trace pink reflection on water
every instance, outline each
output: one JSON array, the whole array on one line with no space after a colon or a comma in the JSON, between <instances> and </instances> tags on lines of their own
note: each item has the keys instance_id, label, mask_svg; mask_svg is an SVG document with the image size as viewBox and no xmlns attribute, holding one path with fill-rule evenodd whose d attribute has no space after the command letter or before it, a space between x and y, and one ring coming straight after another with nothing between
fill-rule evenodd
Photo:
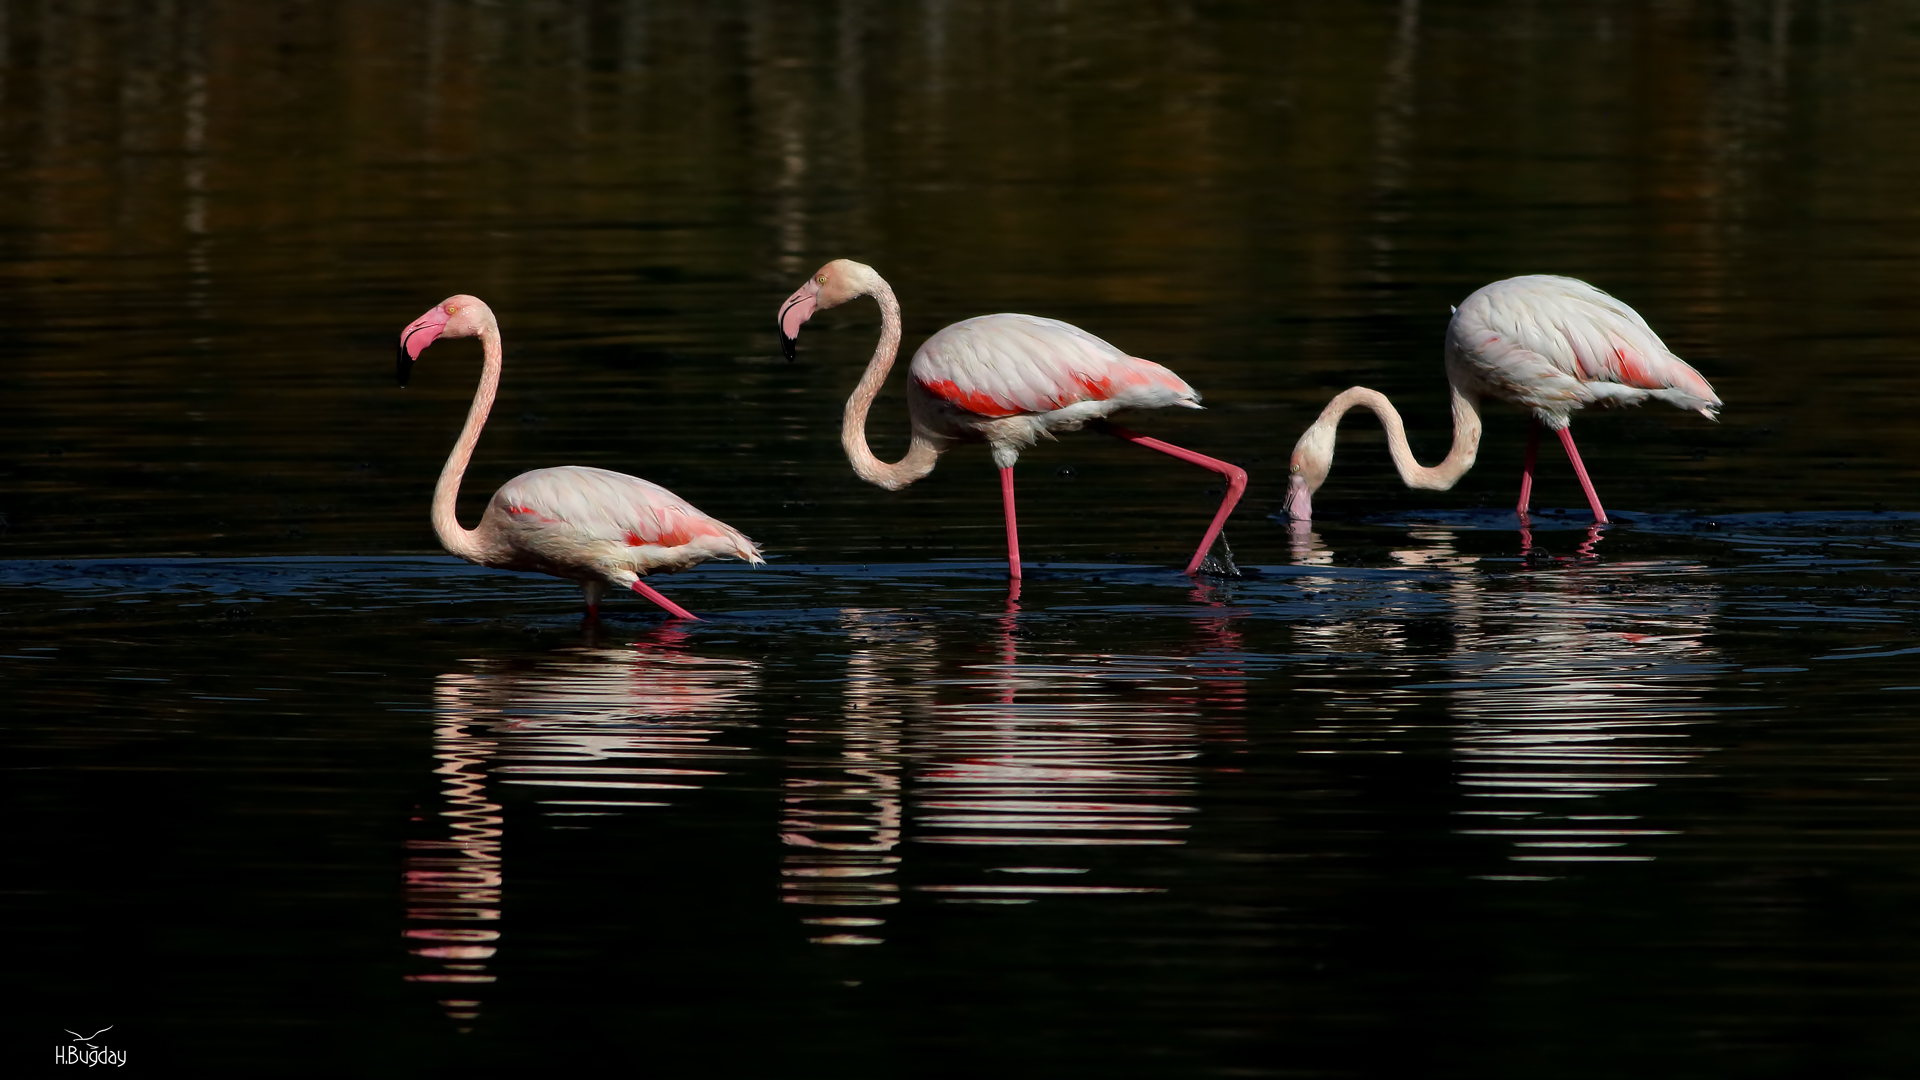
<instances>
[{"instance_id":1,"label":"pink reflection on water","mask_svg":"<svg viewBox=\"0 0 1920 1080\"><path fill-rule=\"evenodd\" d=\"M695 655L687 649L684 632L670 627L628 647L588 647L521 662L476 661L469 669L440 675L435 684L434 773L442 782L441 805L427 820L443 824L446 836L409 840L404 881L408 924L404 934L414 969L404 979L440 990L459 985L469 993L498 979L489 966L502 946L504 865L502 844L508 812L489 790L489 782L532 793L531 805L515 804L552 818L588 818L664 805L663 799L688 792L725 771L725 761L742 750L715 742L717 722L746 707L759 682L757 664ZM481 999L459 995L438 1002L463 1033L481 1013Z\"/></svg>"},{"instance_id":2,"label":"pink reflection on water","mask_svg":"<svg viewBox=\"0 0 1920 1080\"><path fill-rule=\"evenodd\" d=\"M1440 527L1411 529L1407 548L1392 553L1397 564L1432 573L1407 585L1424 599L1445 597L1445 636L1409 637L1410 621L1370 618L1300 627L1297 640L1349 656L1368 653L1366 681L1356 683L1349 663L1302 689L1323 696L1323 722L1301 734L1326 737L1326 747L1309 753L1398 753L1396 738L1410 730L1401 713L1443 693L1450 716L1463 834L1507 838L1510 862L1552 864L1650 861L1645 838L1670 835L1676 830L1646 827L1625 805L1599 801L1700 773L1701 760L1716 749L1698 738L1715 709L1704 699L1721 659L1710 640L1721 591L1703 568L1689 563L1603 561L1595 554L1602 530L1590 526L1571 557L1549 557L1538 551L1523 516L1521 538L1525 563L1491 562L1458 551L1452 531ZM1340 589L1336 578L1302 577L1302 587Z\"/></svg>"},{"instance_id":3,"label":"pink reflection on water","mask_svg":"<svg viewBox=\"0 0 1920 1080\"><path fill-rule=\"evenodd\" d=\"M504 819L499 805L487 799L485 765L498 744L468 732L464 718L449 715L435 726L435 775L444 778L442 818L450 835L444 839L409 839L405 878L409 942L494 942L501 936L497 930L476 928L464 924L497 922L501 916L501 841ZM405 975L406 981L429 984L486 984L496 980L482 965L464 962L492 957L492 945L430 945L408 949L411 955L436 962L432 970ZM463 999L443 999L439 1002L450 1018L462 1024L475 1018L480 1002Z\"/></svg>"},{"instance_id":4,"label":"pink reflection on water","mask_svg":"<svg viewBox=\"0 0 1920 1080\"><path fill-rule=\"evenodd\" d=\"M1010 593L987 639L944 641L942 626L878 611L845 611L841 623L850 643L844 707L838 719L796 718L781 840L789 847L782 871L782 900L814 907L886 907L902 902L900 875L915 844L954 850L1071 852L1095 849L1151 849L1183 845L1196 807L1188 803L1203 743L1241 740L1247 688L1233 610L1216 587L1196 586L1194 598L1219 613L1196 620L1190 656L1124 656L1048 651L1031 643L1018 594ZM912 891L945 902L1026 902L1036 897L1133 894L1155 890L1100 883L1050 884L1001 882L916 883ZM1089 865L987 867L982 873L1082 874ZM820 934L809 939L820 944L852 944L843 934ZM882 932L878 917L859 943ZM834 925L823 917L808 917L808 925Z\"/></svg>"}]
</instances>

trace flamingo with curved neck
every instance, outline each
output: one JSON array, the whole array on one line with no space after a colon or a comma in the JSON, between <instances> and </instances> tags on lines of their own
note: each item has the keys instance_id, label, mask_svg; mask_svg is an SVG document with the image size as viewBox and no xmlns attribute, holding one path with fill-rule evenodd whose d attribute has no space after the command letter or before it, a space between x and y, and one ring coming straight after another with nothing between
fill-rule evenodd
<instances>
[{"instance_id":1,"label":"flamingo with curved neck","mask_svg":"<svg viewBox=\"0 0 1920 1080\"><path fill-rule=\"evenodd\" d=\"M882 313L882 331L874 352L846 405L841 440L856 475L887 490L898 490L930 474L943 452L965 442L987 442L1001 478L1010 578L1021 577L1012 469L1022 451L1044 437L1087 427L1217 472L1228 480L1224 498L1187 568L1189 574L1198 572L1247 484L1243 468L1114 425L1105 418L1125 408L1200 407L1200 395L1165 366L1128 355L1092 334L1064 322L1027 315L999 314L972 318L943 328L918 349L909 364L908 400L911 435L907 454L897 462L883 462L870 450L865 429L870 409L896 360L902 337L901 309L892 289L871 266L841 258L827 264L782 303L777 316L785 356L793 360L800 327L816 313L866 295L874 298Z\"/></svg>"},{"instance_id":2,"label":"flamingo with curved neck","mask_svg":"<svg viewBox=\"0 0 1920 1080\"><path fill-rule=\"evenodd\" d=\"M1541 426L1557 433L1599 525L1609 521L1570 434L1571 412L1587 406L1620 406L1658 400L1716 419L1722 402L1699 372L1668 350L1637 311L1593 286L1573 278L1530 274L1493 283L1474 292L1456 308L1447 329L1445 359L1454 419L1452 446L1444 459L1432 467L1420 465L1410 450L1401 416L1383 393L1356 386L1336 396L1299 438L1291 456L1285 510L1294 521L1311 520L1311 497L1325 481L1332 464L1337 426L1347 411L1360 406L1376 413L1386 432L1390 455L1405 485L1415 489L1448 490L1474 465L1482 432L1479 400L1490 396L1526 407L1533 415L1517 510L1523 517L1528 513Z\"/></svg>"},{"instance_id":3,"label":"flamingo with curved neck","mask_svg":"<svg viewBox=\"0 0 1920 1080\"><path fill-rule=\"evenodd\" d=\"M479 525L470 531L459 524L456 508L460 485L497 393L504 355L497 320L488 305L465 294L449 297L402 330L396 372L400 386L406 387L414 363L431 343L446 338L478 337L482 344L483 370L467 418L436 483L431 510L432 527L447 552L483 566L544 573L577 581L584 592L588 619L598 619L598 602L609 586L633 590L680 619L697 618L640 579L653 572L677 572L714 557L738 558L756 564L764 561L753 541L660 486L637 477L592 467L566 466L529 471L507 482L491 497Z\"/></svg>"}]
</instances>

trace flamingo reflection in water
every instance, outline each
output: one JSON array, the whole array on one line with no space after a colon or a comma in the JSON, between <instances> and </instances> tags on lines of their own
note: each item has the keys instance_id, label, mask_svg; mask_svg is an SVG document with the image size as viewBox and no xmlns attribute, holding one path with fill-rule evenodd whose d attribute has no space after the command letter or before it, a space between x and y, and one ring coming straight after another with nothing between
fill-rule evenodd
<instances>
[{"instance_id":1,"label":"flamingo reflection in water","mask_svg":"<svg viewBox=\"0 0 1920 1080\"><path fill-rule=\"evenodd\" d=\"M570 649L525 669L487 662L439 677L435 685L434 770L443 788L435 817L446 826L446 836L409 840L406 879L408 949L420 968L405 978L448 994L438 1003L466 1031L482 1007L476 991L497 979L488 966L500 946L504 871L501 845L509 812L495 785L516 785L538 793L533 804L550 817L593 817L658 806L720 774L743 748L720 744L717 724L743 709L760 684L757 664L700 656L687 651L684 630L664 628L630 648Z\"/></svg>"},{"instance_id":2,"label":"flamingo reflection in water","mask_svg":"<svg viewBox=\"0 0 1920 1080\"><path fill-rule=\"evenodd\" d=\"M1527 513L1518 513L1519 555L1530 561L1548 561L1589 560L1597 557L1599 546L1604 537L1604 528L1599 522L1584 526L1582 537L1571 556L1554 556L1542 545L1535 543L1533 517ZM1310 521L1294 519L1287 523L1291 563L1302 566L1330 566L1333 562L1332 551Z\"/></svg>"},{"instance_id":3,"label":"flamingo reflection in water","mask_svg":"<svg viewBox=\"0 0 1920 1080\"><path fill-rule=\"evenodd\" d=\"M1413 529L1410 546L1392 555L1405 568L1439 573L1452 640L1439 657L1407 638L1405 622L1372 618L1301 627L1304 639L1334 652L1371 654L1366 663L1384 688L1329 695L1318 734L1331 738L1334 753L1361 752L1385 736L1408 730L1399 713L1433 692L1434 661L1457 675L1446 691L1464 809L1462 834L1512 838L1511 860L1523 864L1642 861L1654 856L1630 850L1638 838L1672 831L1634 827L1636 815L1591 802L1686 776L1712 748L1696 740L1697 729L1717 710L1704 700L1720 657L1705 640L1719 608L1718 590L1681 563L1590 563L1580 559L1527 564L1511 573L1493 573L1474 556L1460 552L1452 530ZM1339 589L1353 584L1330 576L1298 579L1307 588Z\"/></svg>"},{"instance_id":4,"label":"flamingo reflection in water","mask_svg":"<svg viewBox=\"0 0 1920 1080\"><path fill-rule=\"evenodd\" d=\"M783 900L808 907L802 921L819 931L813 942L837 945L878 944L886 908L903 900L897 880L906 841L980 853L986 864L958 882L917 885L914 890L945 902L1009 904L1050 896L1155 892L1159 889L1088 882L1094 849L1167 847L1183 844L1197 758L1206 742L1241 740L1245 690L1230 611L1199 621L1193 656L1176 657L1051 654L1022 642L1019 606L1011 600L996 633L958 658L938 624L907 620L892 612L849 610L842 625L855 646L848 658L845 702L840 717L796 724L795 740L838 747L795 771L788 782L781 836L789 850L783 871ZM1212 590L1195 589L1202 602L1218 602Z\"/></svg>"},{"instance_id":5,"label":"flamingo reflection in water","mask_svg":"<svg viewBox=\"0 0 1920 1080\"><path fill-rule=\"evenodd\" d=\"M1521 514L1519 518L1520 524L1520 555L1532 562L1549 562L1588 561L1598 558L1597 549L1603 537L1603 526L1597 523L1587 525L1581 538L1571 556L1554 556L1534 541L1532 524L1529 515Z\"/></svg>"}]
</instances>

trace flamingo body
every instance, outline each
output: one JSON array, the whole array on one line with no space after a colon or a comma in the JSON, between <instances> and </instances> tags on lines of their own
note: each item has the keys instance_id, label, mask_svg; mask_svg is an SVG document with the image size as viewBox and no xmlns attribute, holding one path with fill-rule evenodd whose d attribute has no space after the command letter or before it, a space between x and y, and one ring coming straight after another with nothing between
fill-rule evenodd
<instances>
[{"instance_id":1,"label":"flamingo body","mask_svg":"<svg viewBox=\"0 0 1920 1080\"><path fill-rule=\"evenodd\" d=\"M633 580L655 572L678 572L711 558L733 558L762 563L757 547L737 530L704 513L666 488L638 477L587 466L564 466L530 471L507 481L490 500L479 529L498 550L493 566L546 573L577 580L599 579L630 589Z\"/></svg>"},{"instance_id":2,"label":"flamingo body","mask_svg":"<svg viewBox=\"0 0 1920 1080\"><path fill-rule=\"evenodd\" d=\"M634 476L586 466L566 466L534 470L515 477L493 493L477 529L463 529L455 516L458 488L497 391L503 354L496 320L488 307L474 297L462 295L449 298L409 325L402 333L398 370L403 387L413 362L433 341L450 337L480 337L483 345L484 371L466 422L436 486L432 517L436 533L449 553L479 565L548 574L580 582L590 618L597 616L598 601L608 586L636 591L682 619L694 617L640 580L651 573L682 571L710 558L737 558L756 564L764 561L753 542L735 529L702 512L664 487Z\"/></svg>"},{"instance_id":3,"label":"flamingo body","mask_svg":"<svg viewBox=\"0 0 1920 1080\"><path fill-rule=\"evenodd\" d=\"M909 367L909 379L922 407L911 410L914 423L933 435L956 441L986 441L992 448L997 466L1013 466L1020 451L1055 432L1075 430L1127 408L1200 407L1200 395L1165 366L1130 356L1089 332L1059 320L1018 314L996 314L967 319L940 330L917 350Z\"/></svg>"},{"instance_id":4,"label":"flamingo body","mask_svg":"<svg viewBox=\"0 0 1920 1080\"><path fill-rule=\"evenodd\" d=\"M1107 423L1106 418L1125 408L1200 407L1200 395L1167 367L1126 354L1102 339L1066 322L1022 314L995 314L963 320L939 331L916 351L909 366L910 445L906 457L892 464L878 460L867 444L864 425L871 406L898 354L901 336L900 309L891 288L870 266L844 259L831 261L782 303L777 318L786 355L792 360L799 329L816 311L871 295L883 312L881 340L846 408L841 439L857 476L891 491L904 487L931 473L940 454L963 442L986 442L1001 473L1010 578L1021 578L1011 469L1022 451L1044 437L1093 424L1103 432L1217 472L1228 480L1222 504L1187 569L1197 572L1247 483L1241 468Z\"/></svg>"},{"instance_id":5,"label":"flamingo body","mask_svg":"<svg viewBox=\"0 0 1920 1080\"><path fill-rule=\"evenodd\" d=\"M1655 399L1714 419L1722 403L1700 373L1672 353L1636 311L1585 281L1556 275L1527 275L1489 284L1470 295L1456 310L1447 329L1446 354L1450 378L1483 394L1527 408L1553 431L1567 427L1572 411L1585 407L1635 405Z\"/></svg>"},{"instance_id":6,"label":"flamingo body","mask_svg":"<svg viewBox=\"0 0 1920 1080\"><path fill-rule=\"evenodd\" d=\"M1572 412L1585 407L1635 405L1654 399L1716 419L1722 403L1704 376L1670 351L1637 311L1584 281L1556 275L1528 275L1497 281L1474 292L1455 309L1444 342L1454 417L1453 445L1445 459L1430 468L1414 460L1398 413L1384 394L1356 386L1336 396L1295 444L1285 509L1296 522L1311 519L1311 495L1323 484L1332 464L1336 427L1344 413L1353 407L1367 407L1380 417L1396 467L1409 488L1448 490L1474 465L1482 429L1478 403L1485 397L1508 401L1529 410L1534 420L1517 508L1523 516L1529 509L1539 427L1557 433L1599 523L1608 520L1568 430Z\"/></svg>"}]
</instances>

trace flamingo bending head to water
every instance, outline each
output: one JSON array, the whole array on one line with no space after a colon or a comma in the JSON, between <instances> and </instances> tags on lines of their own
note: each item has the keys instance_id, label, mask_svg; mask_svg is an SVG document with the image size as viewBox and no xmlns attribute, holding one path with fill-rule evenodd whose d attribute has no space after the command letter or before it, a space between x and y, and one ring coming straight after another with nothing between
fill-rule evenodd
<instances>
[{"instance_id":1,"label":"flamingo bending head to water","mask_svg":"<svg viewBox=\"0 0 1920 1080\"><path fill-rule=\"evenodd\" d=\"M1200 407L1200 395L1165 366L1126 354L1093 334L1061 321L1020 314L990 314L951 324L927 340L909 362L908 396L911 439L906 456L897 463L881 462L868 447L864 428L870 408L895 360L902 339L901 308L888 283L870 266L840 258L825 265L781 305L777 318L785 353L792 360L800 327L816 312L869 295L880 305L883 323L879 344L846 406L841 439L857 476L889 490L898 490L930 474L940 454L964 442L987 442L1001 477L1010 578L1021 578L1012 471L1021 451L1056 433L1088 427L1222 474L1227 482L1224 498L1186 570L1197 573L1247 484L1244 469L1108 423L1106 418L1125 408Z\"/></svg>"},{"instance_id":2,"label":"flamingo bending head to water","mask_svg":"<svg viewBox=\"0 0 1920 1080\"><path fill-rule=\"evenodd\" d=\"M1478 402L1488 396L1520 405L1534 416L1516 510L1528 514L1540 427L1556 431L1590 504L1596 523L1605 525L1607 517L1570 435L1571 412L1587 406L1631 405L1654 399L1716 419L1722 402L1699 372L1670 352L1637 311L1586 282L1563 276L1527 275L1491 283L1474 292L1455 309L1447 330L1445 360L1454 417L1453 445L1445 458L1432 468L1419 465L1410 451L1401 418L1384 394L1358 386L1337 394L1297 442L1291 460L1285 511L1296 521L1311 520L1311 495L1323 484L1332 464L1336 427L1347 410L1360 406L1376 412L1387 434L1390 453L1403 481L1412 489L1449 490L1474 464L1482 431Z\"/></svg>"},{"instance_id":3,"label":"flamingo bending head to water","mask_svg":"<svg viewBox=\"0 0 1920 1080\"><path fill-rule=\"evenodd\" d=\"M640 580L651 573L682 571L710 558L723 557L762 563L760 551L750 539L660 486L634 476L591 467L566 466L528 471L507 482L491 497L478 527L469 531L459 524L455 511L459 485L494 400L501 375L503 354L498 323L488 305L470 295L456 295L435 306L402 330L397 361L398 382L405 387L413 364L434 341L449 338L480 337L483 351L483 372L468 417L436 485L431 514L433 527L445 549L464 560L484 566L544 573L577 581L584 592L589 620L597 617L598 602L609 586L638 592L678 618L697 618Z\"/></svg>"}]
</instances>

